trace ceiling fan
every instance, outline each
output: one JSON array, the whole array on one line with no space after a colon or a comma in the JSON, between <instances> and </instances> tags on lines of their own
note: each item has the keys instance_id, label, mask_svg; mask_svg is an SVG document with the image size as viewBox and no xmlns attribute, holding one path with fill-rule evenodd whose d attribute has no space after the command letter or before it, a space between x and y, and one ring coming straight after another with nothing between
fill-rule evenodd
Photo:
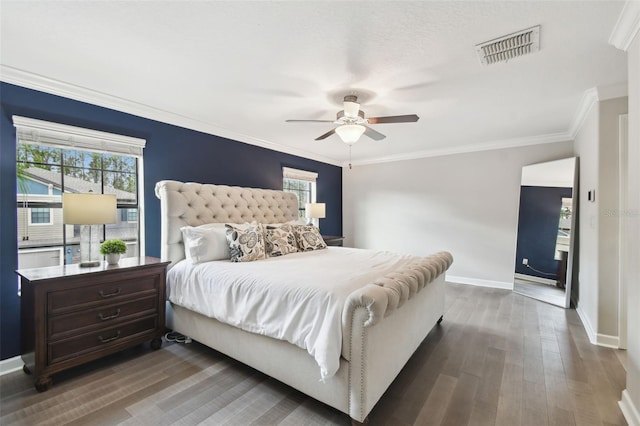
<instances>
[{"instance_id":1,"label":"ceiling fan","mask_svg":"<svg viewBox=\"0 0 640 426\"><path fill-rule=\"evenodd\" d=\"M353 95L348 95L344 97L343 110L339 111L335 120L286 120L286 122L324 122L338 124L339 126L314 139L317 140L322 140L330 136L336 132L345 144L351 145L357 142L362 134L363 134L375 140L381 140L387 137L368 126L372 124L395 123L417 122L419 118L416 114L407 115L376 117L365 118L364 111L360 110L360 105L357 101L357 96Z\"/></svg>"}]
</instances>

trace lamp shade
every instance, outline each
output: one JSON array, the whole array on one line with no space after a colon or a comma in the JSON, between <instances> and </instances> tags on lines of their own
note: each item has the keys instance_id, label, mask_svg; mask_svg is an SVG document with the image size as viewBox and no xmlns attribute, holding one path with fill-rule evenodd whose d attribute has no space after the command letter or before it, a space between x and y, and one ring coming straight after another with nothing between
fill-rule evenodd
<instances>
[{"instance_id":1,"label":"lamp shade","mask_svg":"<svg viewBox=\"0 0 640 426\"><path fill-rule=\"evenodd\" d=\"M116 211L117 207L116 200L116 195L112 194L72 193L63 193L62 197L63 209L63 222L66 224L87 225L108 224L116 223Z\"/></svg>"},{"instance_id":2,"label":"lamp shade","mask_svg":"<svg viewBox=\"0 0 640 426\"><path fill-rule=\"evenodd\" d=\"M356 124L346 124L340 126L335 129L335 131L343 141L348 144L353 144L357 142L360 137L366 130L364 126Z\"/></svg>"},{"instance_id":3,"label":"lamp shade","mask_svg":"<svg viewBox=\"0 0 640 426\"><path fill-rule=\"evenodd\" d=\"M325 203L305 203L305 214L306 218L317 219L326 217L326 208Z\"/></svg>"}]
</instances>

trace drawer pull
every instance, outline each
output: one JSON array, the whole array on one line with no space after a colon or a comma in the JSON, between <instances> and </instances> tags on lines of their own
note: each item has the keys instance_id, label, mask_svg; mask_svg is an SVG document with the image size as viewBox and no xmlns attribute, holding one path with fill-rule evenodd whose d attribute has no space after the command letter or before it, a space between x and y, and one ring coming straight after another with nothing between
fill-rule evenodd
<instances>
[{"instance_id":1,"label":"drawer pull","mask_svg":"<svg viewBox=\"0 0 640 426\"><path fill-rule=\"evenodd\" d=\"M104 321L116 318L120 315L121 310L118 308L115 314L109 316L105 316L100 312L98 315L100 320Z\"/></svg>"},{"instance_id":2,"label":"drawer pull","mask_svg":"<svg viewBox=\"0 0 640 426\"><path fill-rule=\"evenodd\" d=\"M103 298L107 298L119 295L121 293L121 289L119 286L114 292L105 294L102 290L99 291L99 295Z\"/></svg>"},{"instance_id":3,"label":"drawer pull","mask_svg":"<svg viewBox=\"0 0 640 426\"><path fill-rule=\"evenodd\" d=\"M99 339L101 343L105 343L113 341L119 338L121 333L119 329L114 337L104 338L103 336L99 335L98 338Z\"/></svg>"}]
</instances>

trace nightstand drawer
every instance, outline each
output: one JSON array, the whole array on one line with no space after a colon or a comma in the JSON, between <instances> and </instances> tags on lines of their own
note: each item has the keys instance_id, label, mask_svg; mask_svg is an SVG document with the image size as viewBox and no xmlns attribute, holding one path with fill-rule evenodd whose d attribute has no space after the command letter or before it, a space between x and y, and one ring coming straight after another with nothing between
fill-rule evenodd
<instances>
[{"instance_id":1,"label":"nightstand drawer","mask_svg":"<svg viewBox=\"0 0 640 426\"><path fill-rule=\"evenodd\" d=\"M149 292L149 294L155 294L159 285L160 275L147 276L108 282L102 284L50 292L48 295L48 308L49 314L54 314L63 312L82 305L87 308L94 304L102 304L128 298L128 296L143 292Z\"/></svg>"},{"instance_id":2,"label":"nightstand drawer","mask_svg":"<svg viewBox=\"0 0 640 426\"><path fill-rule=\"evenodd\" d=\"M48 321L48 337L50 341L74 334L78 334L83 328L92 326L105 327L109 326L115 322L126 321L131 316L145 316L155 313L157 310L157 296L151 296L131 301L106 305L74 313L50 317Z\"/></svg>"},{"instance_id":3,"label":"nightstand drawer","mask_svg":"<svg viewBox=\"0 0 640 426\"><path fill-rule=\"evenodd\" d=\"M48 363L50 364L81 355L89 352L102 350L107 347L116 345L133 337L147 333L153 335L158 326L158 316L152 316L138 320L121 324L76 337L62 340L48 344Z\"/></svg>"}]
</instances>

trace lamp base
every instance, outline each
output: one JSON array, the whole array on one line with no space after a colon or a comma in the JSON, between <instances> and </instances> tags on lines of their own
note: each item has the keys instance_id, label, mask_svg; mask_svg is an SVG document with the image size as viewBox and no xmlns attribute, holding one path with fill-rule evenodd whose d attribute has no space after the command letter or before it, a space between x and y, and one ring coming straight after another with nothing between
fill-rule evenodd
<instances>
[{"instance_id":1,"label":"lamp base","mask_svg":"<svg viewBox=\"0 0 640 426\"><path fill-rule=\"evenodd\" d=\"M98 238L99 234L99 225L81 225L80 234L81 232L80 247L80 267L92 267L99 266L102 261L102 257L99 252L99 242Z\"/></svg>"}]
</instances>

